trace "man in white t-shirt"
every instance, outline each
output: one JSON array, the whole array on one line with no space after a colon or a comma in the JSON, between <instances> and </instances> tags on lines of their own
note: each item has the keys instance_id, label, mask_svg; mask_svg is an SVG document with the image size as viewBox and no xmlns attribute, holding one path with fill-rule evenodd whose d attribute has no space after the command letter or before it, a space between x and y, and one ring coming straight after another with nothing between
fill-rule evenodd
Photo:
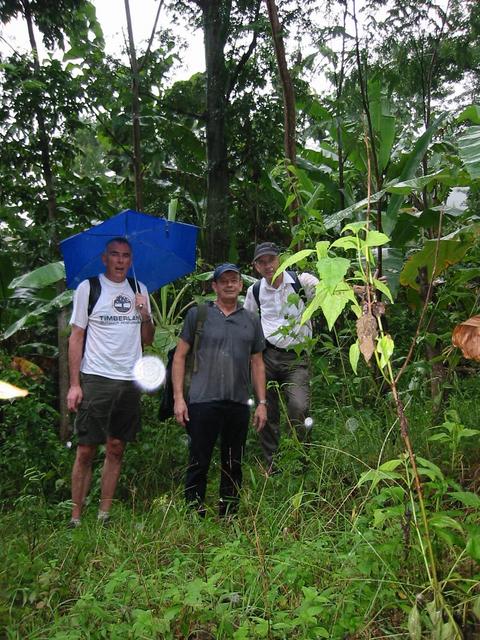
<instances>
[{"instance_id":1,"label":"man in white t-shirt","mask_svg":"<svg viewBox=\"0 0 480 640\"><path fill-rule=\"evenodd\" d=\"M77 412L75 427L78 443L72 474L72 510L71 527L79 526L81 513L90 485L92 474L92 463L100 444L106 444L105 459L102 474L99 519L106 524L121 469L123 454L127 442L135 440L140 427L140 392L134 383L133 368L142 353L142 345L152 344L155 329L151 319L148 293L143 283L138 283L139 291L135 292L126 276L132 263L132 249L127 239L118 237L108 242L102 257L105 267L105 274L99 274L100 295L89 315L90 280L83 280L75 291L71 324L72 328L69 344L69 361L70 383L67 399L68 410Z\"/></svg>"},{"instance_id":2,"label":"man in white t-shirt","mask_svg":"<svg viewBox=\"0 0 480 640\"><path fill-rule=\"evenodd\" d=\"M297 355L295 350L313 335L310 324L301 324L301 319L305 305L305 300L313 298L318 279L310 273L293 274L285 271L273 281L273 277L279 266L280 249L273 242L264 242L256 246L253 261L256 271L262 276L260 282L250 286L246 295L244 306L247 310L260 313L262 327L266 342L266 349L263 353L267 380L268 419L264 429L260 433L260 441L267 465L268 473L273 471L273 458L278 448L280 440L280 412L279 393L282 393L286 401L289 426L295 430L299 439L303 440L306 433L305 420L308 412L310 396L309 363L306 354ZM290 295L301 293L294 304ZM268 383L277 383L276 387Z\"/></svg>"}]
</instances>

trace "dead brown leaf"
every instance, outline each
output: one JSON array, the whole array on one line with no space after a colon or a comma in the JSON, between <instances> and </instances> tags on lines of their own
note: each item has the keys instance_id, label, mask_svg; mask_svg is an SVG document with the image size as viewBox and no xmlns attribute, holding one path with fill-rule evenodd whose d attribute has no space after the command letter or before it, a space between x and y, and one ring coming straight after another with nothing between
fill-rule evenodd
<instances>
[{"instance_id":1,"label":"dead brown leaf","mask_svg":"<svg viewBox=\"0 0 480 640\"><path fill-rule=\"evenodd\" d=\"M375 340L378 334L377 322L376 321L372 314L367 313L357 319L356 325L360 351L364 357L365 361L369 362L375 350Z\"/></svg>"}]
</instances>

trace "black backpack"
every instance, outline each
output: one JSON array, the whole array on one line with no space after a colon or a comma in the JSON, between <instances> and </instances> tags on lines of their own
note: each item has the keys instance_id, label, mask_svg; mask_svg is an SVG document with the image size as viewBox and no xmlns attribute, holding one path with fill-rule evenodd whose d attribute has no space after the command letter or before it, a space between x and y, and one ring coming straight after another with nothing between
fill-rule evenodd
<instances>
[{"instance_id":1,"label":"black backpack","mask_svg":"<svg viewBox=\"0 0 480 640\"><path fill-rule=\"evenodd\" d=\"M286 272L292 277L294 281L291 285L295 293L299 295L306 307L308 302L306 294L304 289L295 271L286 270ZM257 280L257 281L253 286L252 292L255 300L257 304L259 311L260 316L261 314L261 308L259 295L260 293L261 280Z\"/></svg>"},{"instance_id":2,"label":"black backpack","mask_svg":"<svg viewBox=\"0 0 480 640\"><path fill-rule=\"evenodd\" d=\"M186 358L184 383L184 397L187 398L191 380L192 374L198 372L198 361L197 354L204 325L208 311L208 304L200 304L198 307L193 345ZM173 416L174 402L172 376L173 360L176 349L175 347L168 352L167 357L165 381L162 398L159 409L159 419L163 421Z\"/></svg>"}]
</instances>

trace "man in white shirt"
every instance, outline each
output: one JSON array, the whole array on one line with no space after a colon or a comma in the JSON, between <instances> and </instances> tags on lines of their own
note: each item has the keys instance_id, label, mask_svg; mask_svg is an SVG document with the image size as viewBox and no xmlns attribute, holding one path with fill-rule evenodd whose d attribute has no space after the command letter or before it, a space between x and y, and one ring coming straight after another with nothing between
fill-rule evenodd
<instances>
[{"instance_id":1,"label":"man in white shirt","mask_svg":"<svg viewBox=\"0 0 480 640\"><path fill-rule=\"evenodd\" d=\"M305 422L308 412L310 396L309 385L309 362L305 353L298 356L294 349L311 337L312 333L310 323L301 324L301 319L305 306L305 300L313 298L318 279L311 274L305 273L298 275L285 271L273 281L273 277L279 266L279 247L273 243L265 242L256 246L253 261L254 267L262 277L259 283L250 286L246 295L244 307L248 310L260 313L262 326L266 341L264 356L267 382L274 382L278 385L267 385L268 418L266 426L260 433L260 439L268 470L272 471L273 458L278 448L280 439L280 414L279 393L283 393L286 403L289 426L295 430L300 440L305 439ZM300 294L295 302L289 297L296 293Z\"/></svg>"},{"instance_id":2,"label":"man in white shirt","mask_svg":"<svg viewBox=\"0 0 480 640\"><path fill-rule=\"evenodd\" d=\"M127 441L134 441L140 428L140 392L134 383L133 368L142 353L142 345L152 344L155 329L151 319L148 293L143 283L137 283L138 291L134 291L126 275L132 263L132 249L126 238L116 238L107 243L102 259L106 267L105 274L99 274L100 294L93 307L89 310L91 281L83 280L75 291L71 323L72 329L69 341L69 361L70 383L67 399L68 410L77 412L75 427L78 443L72 474L72 510L71 527L79 526L82 509L92 478L92 463L100 444L106 444L105 459L102 474L100 507L98 516L100 521L107 522L111 505L121 469L123 454Z\"/></svg>"}]
</instances>

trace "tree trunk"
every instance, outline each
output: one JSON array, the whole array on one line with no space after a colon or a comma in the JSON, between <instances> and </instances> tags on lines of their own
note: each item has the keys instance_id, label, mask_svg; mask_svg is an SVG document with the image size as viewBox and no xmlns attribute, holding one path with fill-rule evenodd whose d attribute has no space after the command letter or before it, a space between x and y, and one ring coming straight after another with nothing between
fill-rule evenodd
<instances>
[{"instance_id":1,"label":"tree trunk","mask_svg":"<svg viewBox=\"0 0 480 640\"><path fill-rule=\"evenodd\" d=\"M281 26L278 17L277 7L274 0L266 0L273 39L274 47L280 79L282 87L284 104L284 151L287 164L296 165L296 120L295 97L292 80L289 72L286 57ZM290 211L295 211L300 206L296 199L290 204ZM298 217L295 218L295 225L299 222Z\"/></svg>"},{"instance_id":2,"label":"tree trunk","mask_svg":"<svg viewBox=\"0 0 480 640\"><path fill-rule=\"evenodd\" d=\"M129 54L132 77L132 116L133 158L135 197L136 209L143 212L143 196L142 173L141 151L140 138L140 125L139 121L140 117L139 83L139 70L136 55L132 24L130 11L129 0L124 0L125 6L129 44Z\"/></svg>"},{"instance_id":3,"label":"tree trunk","mask_svg":"<svg viewBox=\"0 0 480 640\"><path fill-rule=\"evenodd\" d=\"M225 125L226 95L228 80L224 51L230 22L231 0L204 0L202 4L206 68L206 108L207 182L206 229L205 245L207 262L216 263L224 261L227 256L228 244L228 192L229 182Z\"/></svg>"},{"instance_id":4,"label":"tree trunk","mask_svg":"<svg viewBox=\"0 0 480 640\"><path fill-rule=\"evenodd\" d=\"M284 103L284 142L285 156L292 164L296 164L296 121L295 98L294 90L286 59L285 50L280 22L279 21L275 0L266 0L272 32L275 52L283 93Z\"/></svg>"},{"instance_id":5,"label":"tree trunk","mask_svg":"<svg viewBox=\"0 0 480 640\"><path fill-rule=\"evenodd\" d=\"M44 115L39 104L36 108L36 116L38 125L39 143L42 165L42 170L45 183L45 191L47 198L48 223L52 231L52 246L56 248L54 253L58 254L58 236L56 228L57 210L55 187L51 163L50 145L45 123ZM66 323L66 311L62 310L57 317L58 354L58 369L59 403L60 423L59 428L60 438L65 442L70 432L70 420L66 402L69 381L68 370ZM24 11L32 53L35 73L39 75L40 69L37 47L34 34L32 16L29 1L23 0ZM56 289L58 294L65 286L60 282Z\"/></svg>"}]
</instances>

